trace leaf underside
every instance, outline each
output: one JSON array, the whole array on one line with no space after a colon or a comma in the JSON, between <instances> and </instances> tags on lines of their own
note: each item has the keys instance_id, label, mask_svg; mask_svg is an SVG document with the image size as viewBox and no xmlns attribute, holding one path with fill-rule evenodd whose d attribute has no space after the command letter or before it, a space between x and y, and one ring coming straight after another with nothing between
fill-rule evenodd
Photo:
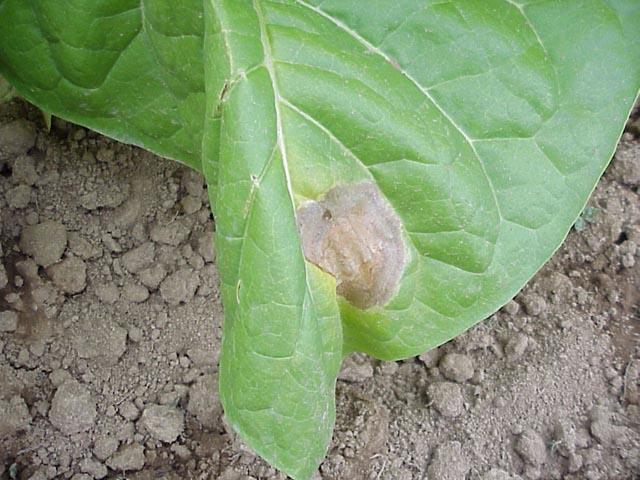
<instances>
[{"instance_id":1,"label":"leaf underside","mask_svg":"<svg viewBox=\"0 0 640 480\"><path fill-rule=\"evenodd\" d=\"M228 419L258 453L295 478L309 478L325 454L333 428L335 380L344 354L358 350L382 359L408 358L445 342L495 311L515 294L560 245L610 159L640 84L640 8L634 0L586 1L433 1L365 2L338 0L180 2L179 8L167 1L72 1L62 6L44 1L0 0L0 70L28 99L52 112L185 163L205 173L216 218L218 258L225 317L220 373L221 397ZM404 268L390 298L380 298L363 310L335 293L344 283L304 250L299 233L299 214L310 206L326 205L333 192L363 192L363 185L373 185L400 223ZM339 219L328 216L325 232L342 232L355 242L351 251L336 249L328 265L355 260L348 255L363 249L349 216Z\"/></svg>"}]
</instances>

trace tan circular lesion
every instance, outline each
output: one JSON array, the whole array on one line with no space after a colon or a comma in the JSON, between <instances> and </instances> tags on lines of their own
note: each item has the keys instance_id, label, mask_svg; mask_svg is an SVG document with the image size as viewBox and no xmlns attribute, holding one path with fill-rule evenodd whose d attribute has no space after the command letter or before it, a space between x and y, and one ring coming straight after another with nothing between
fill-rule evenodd
<instances>
[{"instance_id":1,"label":"tan circular lesion","mask_svg":"<svg viewBox=\"0 0 640 480\"><path fill-rule=\"evenodd\" d=\"M406 260L406 250L402 235L401 222L397 214L381 193L377 185L371 182L340 185L328 191L322 199L305 203L297 210L297 218L304 254L307 260L334 276L337 282L337 293L358 308L365 309L387 303L396 291Z\"/></svg>"}]
</instances>

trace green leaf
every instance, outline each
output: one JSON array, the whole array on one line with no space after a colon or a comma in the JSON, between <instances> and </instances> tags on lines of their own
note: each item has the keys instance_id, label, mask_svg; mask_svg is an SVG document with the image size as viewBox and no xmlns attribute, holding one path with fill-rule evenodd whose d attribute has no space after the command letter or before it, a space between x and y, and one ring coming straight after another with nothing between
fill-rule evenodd
<instances>
[{"instance_id":1,"label":"green leaf","mask_svg":"<svg viewBox=\"0 0 640 480\"><path fill-rule=\"evenodd\" d=\"M332 283L316 281L317 266L335 275L346 298L352 290L348 271L330 262L338 256L359 274L379 260L365 252L387 251L378 263L401 262L402 274L390 299L380 294L384 288L367 284L349 300L338 296L344 339L343 352L363 351L384 359L407 358L443 343L489 315L511 298L554 252L577 217L612 154L637 91L640 64L632 32L640 30L637 12L622 19L629 2L538 2L527 5L504 1L462 2L398 2L391 10L385 2L347 2L341 0L274 2L217 1L207 14L208 51L219 52L206 63L207 84L227 82L223 101L219 106L210 95L211 112L222 110L219 137L219 166L212 180L216 181L217 244L226 317L220 375L222 402L234 426L262 456L295 478L309 478L328 444L333 404L331 392L336 368L334 355L323 355L319 330L333 331L336 320L330 300L319 309L313 295L331 299ZM396 239L378 251L371 247L393 237L393 214L401 219L403 254L391 255ZM341 337L334 332L325 353L333 352ZM378 206L374 185L393 213ZM376 212L389 222L373 223ZM295 220L309 244L296 233ZM344 224L356 234L345 234Z\"/></svg>"},{"instance_id":2,"label":"green leaf","mask_svg":"<svg viewBox=\"0 0 640 480\"><path fill-rule=\"evenodd\" d=\"M259 454L296 479L310 478L325 454L335 417L334 389L342 355L360 350L382 359L408 358L445 342L495 311L515 294L555 251L577 218L612 154L640 84L640 5L636 0L434 1L402 0L397 2L341 0L224 0L179 2L109 0L60 2L0 0L0 70L24 96L48 111L203 169L217 223L217 245L225 319L220 371L220 391L227 418Z\"/></svg>"},{"instance_id":3,"label":"green leaf","mask_svg":"<svg viewBox=\"0 0 640 480\"><path fill-rule=\"evenodd\" d=\"M333 278L305 262L298 238L286 147L283 136L274 66L264 53L270 49L264 23L256 13L239 5L227 11L223 7L215 14L226 15L223 30L242 30L235 38L224 38L224 33L214 41L234 42L247 56L228 54L234 59L233 68L247 73L247 81L238 81L228 95L221 117L219 182L217 192L217 246L225 311L224 340L220 369L220 394L227 418L256 451L275 465L290 474L309 477L323 458L332 433L334 418L334 389L342 354L341 328Z\"/></svg>"},{"instance_id":4,"label":"green leaf","mask_svg":"<svg viewBox=\"0 0 640 480\"><path fill-rule=\"evenodd\" d=\"M178 3L166 0L77 0L61 2L42 0L0 0L0 73L16 87L20 94L43 110L96 130L124 142L136 144L200 170L202 133L204 114L203 36L204 32L202 0L186 0Z\"/></svg>"}]
</instances>

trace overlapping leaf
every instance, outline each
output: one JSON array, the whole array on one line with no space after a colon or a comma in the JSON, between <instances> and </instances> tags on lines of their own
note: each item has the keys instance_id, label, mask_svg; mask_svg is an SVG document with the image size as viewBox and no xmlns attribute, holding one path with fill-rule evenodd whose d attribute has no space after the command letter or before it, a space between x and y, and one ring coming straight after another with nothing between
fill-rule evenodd
<instances>
[{"instance_id":1,"label":"overlapping leaf","mask_svg":"<svg viewBox=\"0 0 640 480\"><path fill-rule=\"evenodd\" d=\"M84 8L85 19L119 12L132 23L119 27L136 41L166 43L137 71L125 58L143 58L141 51L118 44L121 61L94 60L72 48L91 46L107 52L105 38L80 41L86 26L57 27L55 10L44 2L0 1L0 14L13 16L12 26L0 19L3 35L0 68L30 99L91 125L108 125L115 137L133 124L129 139L194 165L202 137L202 167L209 184L217 225L217 247L226 317L220 371L221 396L227 417L255 450L294 478L309 478L323 456L330 439L334 417L334 386L342 354L359 350L384 359L406 358L441 344L493 312L514 295L559 246L609 160L638 90L640 77L640 8L634 0L458 1L385 1L305 0L219 0L204 2L204 26L186 21L201 19L200 2L190 2L190 14L169 16L162 1L137 9L125 2L71 3ZM300 236L300 210L323 200L337 186L342 193L372 184L401 223L403 273L391 296L363 310L337 294L332 269L311 260ZM107 124L93 122L112 106L100 94L105 85L133 72L138 81L148 72L154 87L149 91L132 81L130 95L112 100L118 105L157 100L141 124L135 110L120 108ZM41 75L21 66L17 54L31 49L60 76L50 95ZM149 134L146 128L174 116L181 133L174 136ZM190 52L167 43L173 35L160 24L180 36L195 34ZM202 56L183 66L185 55L200 56L204 28L204 82L197 70L202 67ZM90 91L89 107L73 108ZM202 85L206 96L203 130L198 122L203 118ZM353 228L349 241L367 233Z\"/></svg>"},{"instance_id":2,"label":"overlapping leaf","mask_svg":"<svg viewBox=\"0 0 640 480\"><path fill-rule=\"evenodd\" d=\"M76 0L61 2L45 0L0 0L0 71L26 98L46 111L99 131L124 142L136 144L200 170L203 116L205 106L202 44L204 33L203 4L201 0L187 0L178 2L138 0Z\"/></svg>"},{"instance_id":3,"label":"overlapping leaf","mask_svg":"<svg viewBox=\"0 0 640 480\"><path fill-rule=\"evenodd\" d=\"M335 286L310 283L311 263L302 264L302 245L294 229L295 211L307 201L319 200L335 186L374 182L402 220L410 259L395 297L384 306L362 310L339 298L345 351L360 350L386 360L409 357L444 342L485 317L513 296L560 244L609 159L638 87L638 62L619 23L620 13L604 3L547 2L524 5L501 1L473 2L401 2L391 10L382 2L324 2L214 2L211 12L211 48L228 61L220 136L220 173L217 199L218 237L226 313L225 338L221 375L222 399L234 424L266 458L295 477L308 478L312 468L298 452L321 452L328 436L309 434L309 425L327 423L325 410L307 399L308 409L298 410L300 395L307 394L331 407L326 391L333 386L315 379L312 384L294 381L288 375L299 367L298 349L318 359L317 335L308 336L326 320L306 299L317 291L328 297ZM307 378L336 368L331 360L322 365L306 364ZM209 62L212 77L220 84L220 63Z\"/></svg>"}]
</instances>

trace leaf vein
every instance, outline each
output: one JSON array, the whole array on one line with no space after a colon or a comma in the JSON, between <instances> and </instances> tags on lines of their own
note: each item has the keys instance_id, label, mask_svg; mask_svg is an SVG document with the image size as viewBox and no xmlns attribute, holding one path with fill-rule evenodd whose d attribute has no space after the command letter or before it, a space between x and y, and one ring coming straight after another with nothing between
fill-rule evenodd
<instances>
[{"instance_id":1,"label":"leaf vein","mask_svg":"<svg viewBox=\"0 0 640 480\"><path fill-rule=\"evenodd\" d=\"M399 71L421 92L462 136L469 146L474 154L489 185L493 199L499 218L503 218L495 189L492 180L487 171L484 162L478 153L474 145L473 140L464 130L435 99L424 86L423 86L407 71L402 68ZM377 54L391 64L397 63L393 59L382 50L374 45L348 26L323 10L308 3L304 0L296 0L297 3L313 11L335 25L364 46L370 51Z\"/></svg>"}]
</instances>

